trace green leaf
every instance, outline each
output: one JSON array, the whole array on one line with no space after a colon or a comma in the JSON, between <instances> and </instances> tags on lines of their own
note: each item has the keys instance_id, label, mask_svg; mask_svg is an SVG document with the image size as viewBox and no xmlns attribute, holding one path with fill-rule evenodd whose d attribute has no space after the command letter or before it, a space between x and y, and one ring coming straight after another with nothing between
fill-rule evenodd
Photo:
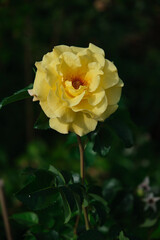
<instances>
[{"instance_id":1,"label":"green leaf","mask_svg":"<svg viewBox=\"0 0 160 240\"><path fill-rule=\"evenodd\" d=\"M71 209L69 204L65 193L64 194L64 189L65 188L61 187L59 189L61 196L63 204L64 212L64 223L66 223L70 220L71 216Z\"/></svg>"},{"instance_id":2,"label":"green leaf","mask_svg":"<svg viewBox=\"0 0 160 240\"><path fill-rule=\"evenodd\" d=\"M101 226L104 224L107 218L107 215L109 211L108 204L102 197L96 194L90 193L89 194L89 195L91 199L91 201L90 205L93 206L94 209L93 214L94 212L93 216L98 224Z\"/></svg>"},{"instance_id":3,"label":"green leaf","mask_svg":"<svg viewBox=\"0 0 160 240\"><path fill-rule=\"evenodd\" d=\"M85 147L84 155L86 167L94 165L93 164L95 160L96 162L97 158L97 153L94 151L93 150L94 143L92 142L88 142Z\"/></svg>"},{"instance_id":4,"label":"green leaf","mask_svg":"<svg viewBox=\"0 0 160 240\"><path fill-rule=\"evenodd\" d=\"M129 238L125 237L123 231L121 231L119 235L119 240L129 240Z\"/></svg>"},{"instance_id":5,"label":"green leaf","mask_svg":"<svg viewBox=\"0 0 160 240\"><path fill-rule=\"evenodd\" d=\"M55 179L55 175L52 173L48 171L44 170L37 170L39 171L35 172L35 179L21 190L15 196L27 206L31 209L36 210L43 209L49 206L55 202L56 201L58 201L59 195L58 187L57 189L53 184Z\"/></svg>"},{"instance_id":6,"label":"green leaf","mask_svg":"<svg viewBox=\"0 0 160 240\"><path fill-rule=\"evenodd\" d=\"M160 238L160 229L159 224L157 224L157 228L153 231L150 237L152 239L158 239L159 240Z\"/></svg>"},{"instance_id":7,"label":"green leaf","mask_svg":"<svg viewBox=\"0 0 160 240\"><path fill-rule=\"evenodd\" d=\"M118 136L122 139L124 143L126 148L129 148L133 146L133 136L130 128L129 127L129 126L124 123L119 121L118 123L118 121L113 123L112 124L112 125Z\"/></svg>"},{"instance_id":8,"label":"green leaf","mask_svg":"<svg viewBox=\"0 0 160 240\"><path fill-rule=\"evenodd\" d=\"M33 85L34 84L31 84L25 88L20 90L16 92L12 95L3 99L0 103L0 109L6 105L7 105L14 102L25 99L31 97L28 93L28 90L31 89L32 89Z\"/></svg>"},{"instance_id":9,"label":"green leaf","mask_svg":"<svg viewBox=\"0 0 160 240\"><path fill-rule=\"evenodd\" d=\"M148 219L150 218L146 219L144 223L139 226L141 227L145 227L143 228L147 227L151 227L155 225L157 221L157 219Z\"/></svg>"},{"instance_id":10,"label":"green leaf","mask_svg":"<svg viewBox=\"0 0 160 240\"><path fill-rule=\"evenodd\" d=\"M109 153L110 147L107 142L106 136L108 136L108 132L104 129L100 129L94 133L94 138L93 136L94 142L93 150L98 153L103 157L104 157Z\"/></svg>"},{"instance_id":11,"label":"green leaf","mask_svg":"<svg viewBox=\"0 0 160 240\"><path fill-rule=\"evenodd\" d=\"M103 195L105 199L109 202L112 202L113 198L114 199L118 192L122 190L122 187L119 181L118 180L113 178L114 179L111 179L105 182L104 186L103 187Z\"/></svg>"},{"instance_id":12,"label":"green leaf","mask_svg":"<svg viewBox=\"0 0 160 240\"><path fill-rule=\"evenodd\" d=\"M66 171L61 171L61 172L56 169L53 165L50 165L48 170L55 174L57 178L58 182L58 186L60 186L66 184L73 183L73 178L71 173Z\"/></svg>"},{"instance_id":13,"label":"green leaf","mask_svg":"<svg viewBox=\"0 0 160 240\"><path fill-rule=\"evenodd\" d=\"M97 224L100 226L104 225L105 221L106 223L107 216L104 206L105 205L103 205L99 202L96 201L91 204L94 208L95 209L94 216L96 216L95 219Z\"/></svg>"},{"instance_id":14,"label":"green leaf","mask_svg":"<svg viewBox=\"0 0 160 240\"><path fill-rule=\"evenodd\" d=\"M76 205L77 209L79 213L80 214L81 214L83 199L84 199L83 194L84 189L83 189L82 185L78 184L80 183L75 183L70 185L69 186L70 190L71 189Z\"/></svg>"},{"instance_id":15,"label":"green leaf","mask_svg":"<svg viewBox=\"0 0 160 240\"><path fill-rule=\"evenodd\" d=\"M42 110L39 116L34 125L34 128L37 129L45 130L50 128L49 123L49 119L43 111Z\"/></svg>"},{"instance_id":16,"label":"green leaf","mask_svg":"<svg viewBox=\"0 0 160 240\"><path fill-rule=\"evenodd\" d=\"M77 238L74 233L74 229L73 229L72 225L68 224L65 224L61 229L60 235L60 239L71 240L77 240Z\"/></svg>"},{"instance_id":17,"label":"green leaf","mask_svg":"<svg viewBox=\"0 0 160 240\"><path fill-rule=\"evenodd\" d=\"M109 212L109 209L107 201L106 201L100 196L96 194L90 193L89 195L94 199L97 201L102 203L106 209L107 212Z\"/></svg>"},{"instance_id":18,"label":"green leaf","mask_svg":"<svg viewBox=\"0 0 160 240\"><path fill-rule=\"evenodd\" d=\"M112 128L119 137L124 143L126 148L132 147L134 142L133 137L133 135L131 129L131 125L133 125L132 121L131 120L128 111L127 113L127 109L118 109L117 112L106 121L107 125Z\"/></svg>"},{"instance_id":19,"label":"green leaf","mask_svg":"<svg viewBox=\"0 0 160 240\"><path fill-rule=\"evenodd\" d=\"M44 231L44 233L36 234L38 240L59 240L59 236L58 232L54 231L56 230L52 230L50 231L45 233Z\"/></svg>"},{"instance_id":20,"label":"green leaf","mask_svg":"<svg viewBox=\"0 0 160 240\"><path fill-rule=\"evenodd\" d=\"M89 230L87 231L86 231L79 236L78 239L79 240L90 240L88 239L93 240L104 240L104 237L103 236L99 231L95 230Z\"/></svg>"},{"instance_id":21,"label":"green leaf","mask_svg":"<svg viewBox=\"0 0 160 240\"><path fill-rule=\"evenodd\" d=\"M74 144L77 144L77 137L75 133L69 133L67 137L66 145L69 145L70 146Z\"/></svg>"},{"instance_id":22,"label":"green leaf","mask_svg":"<svg viewBox=\"0 0 160 240\"><path fill-rule=\"evenodd\" d=\"M82 204L81 199L79 195L75 193L73 193L73 194L75 201L78 212L79 216L81 214L82 208Z\"/></svg>"},{"instance_id":23,"label":"green leaf","mask_svg":"<svg viewBox=\"0 0 160 240\"><path fill-rule=\"evenodd\" d=\"M64 180L65 178L65 182L66 184L73 183L73 178L71 173L66 171L61 171L61 175L62 173Z\"/></svg>"},{"instance_id":24,"label":"green leaf","mask_svg":"<svg viewBox=\"0 0 160 240\"><path fill-rule=\"evenodd\" d=\"M36 240L36 237L31 233L29 232L25 234L24 240Z\"/></svg>"},{"instance_id":25,"label":"green leaf","mask_svg":"<svg viewBox=\"0 0 160 240\"><path fill-rule=\"evenodd\" d=\"M39 221L40 227L45 226L43 227L49 229L53 227L56 221L55 219L56 213L59 216L63 216L62 213L63 215L62 209L60 213L59 208L60 205L61 207L61 203L57 203L57 204L52 205L49 207L38 211Z\"/></svg>"},{"instance_id":26,"label":"green leaf","mask_svg":"<svg viewBox=\"0 0 160 240\"><path fill-rule=\"evenodd\" d=\"M11 218L18 222L19 223L29 227L33 225L38 224L39 220L37 214L36 214L33 212L25 212L23 213L13 214Z\"/></svg>"},{"instance_id":27,"label":"green leaf","mask_svg":"<svg viewBox=\"0 0 160 240\"><path fill-rule=\"evenodd\" d=\"M63 186L66 182L65 181L65 179L61 173L61 172L56 169L53 165L49 165L49 169L47 169L59 177L60 180L60 184L61 182Z\"/></svg>"}]
</instances>

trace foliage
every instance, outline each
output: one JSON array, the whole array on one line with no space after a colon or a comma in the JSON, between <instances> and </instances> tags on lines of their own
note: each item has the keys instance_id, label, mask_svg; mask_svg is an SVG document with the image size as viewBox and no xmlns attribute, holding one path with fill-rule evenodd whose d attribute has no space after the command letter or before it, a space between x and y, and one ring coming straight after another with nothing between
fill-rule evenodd
<instances>
[{"instance_id":1,"label":"foliage","mask_svg":"<svg viewBox=\"0 0 160 240\"><path fill-rule=\"evenodd\" d=\"M6 105L7 105L14 102L25 99L25 98L29 98L30 97L28 91L28 90L32 88L33 85L31 83L29 86L19 91L18 91L12 95L3 99L0 103L0 109Z\"/></svg>"},{"instance_id":2,"label":"foliage","mask_svg":"<svg viewBox=\"0 0 160 240\"><path fill-rule=\"evenodd\" d=\"M158 210L154 211L151 207L145 210L146 206L144 200L151 191L156 196L160 196L160 167L159 163L160 155L159 149L160 131L159 119L160 113L159 105L160 101L159 96L160 85L159 80L159 66L160 62L159 53L159 1L148 2L143 0L127 1L115 1L87 0L67 1L47 0L40 3L36 1L14 1L2 0L0 9L1 27L1 51L0 60L1 74L0 89L1 93L0 106L1 128L0 151L0 177L6 182L4 187L12 231L14 240L22 239L27 240L63 240L90 239L127 240L160 239L160 231L159 227L160 219L160 202L155 203ZM85 186L81 186L79 172L79 155L76 136L72 133L67 136L62 136L53 131L48 131L48 120L35 104L31 103L27 90L34 78L33 66L35 61L39 61L46 52L51 51L53 46L61 44L74 45L86 47L90 41L105 49L106 57L115 63L124 82L123 97L118 110L114 115L103 123L99 124L95 131L82 139L85 149L86 178ZM89 218L91 229L86 232L82 210L82 204L88 208ZM6 239L3 220L1 216L0 221L0 239ZM150 179L148 192L140 186L146 176ZM79 213L80 219L76 237L73 231L75 226L76 217ZM23 99L25 100L12 105L8 103Z\"/></svg>"}]
</instances>

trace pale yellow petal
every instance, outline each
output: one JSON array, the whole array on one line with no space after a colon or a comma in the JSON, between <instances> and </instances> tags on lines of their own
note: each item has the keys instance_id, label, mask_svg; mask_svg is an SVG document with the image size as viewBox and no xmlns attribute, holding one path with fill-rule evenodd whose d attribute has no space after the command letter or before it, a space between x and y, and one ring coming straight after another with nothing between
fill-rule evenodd
<instances>
[{"instance_id":1,"label":"pale yellow petal","mask_svg":"<svg viewBox=\"0 0 160 240\"><path fill-rule=\"evenodd\" d=\"M105 61L104 74L102 76L102 85L104 88L105 89L109 88L115 85L119 82L119 78L118 74L117 69L113 63L108 60Z\"/></svg>"},{"instance_id":2,"label":"pale yellow petal","mask_svg":"<svg viewBox=\"0 0 160 240\"><path fill-rule=\"evenodd\" d=\"M98 89L98 90L94 92L88 96L88 103L92 105L93 106L94 106L100 103L102 99L103 99L105 95L105 91L102 89Z\"/></svg>"},{"instance_id":3,"label":"pale yellow petal","mask_svg":"<svg viewBox=\"0 0 160 240\"><path fill-rule=\"evenodd\" d=\"M70 126L70 131L74 132L80 136L82 136L92 131L94 131L97 125L97 121L91 118L86 114L82 113L77 113L73 123Z\"/></svg>"},{"instance_id":4,"label":"pale yellow petal","mask_svg":"<svg viewBox=\"0 0 160 240\"><path fill-rule=\"evenodd\" d=\"M93 53L88 49L84 49L84 50L79 52L77 55L80 59L82 67L81 70L81 72L85 72L85 74L88 70L88 64L94 62L95 62L95 60L93 56ZM97 66L96 67L97 69Z\"/></svg>"},{"instance_id":5,"label":"pale yellow petal","mask_svg":"<svg viewBox=\"0 0 160 240\"><path fill-rule=\"evenodd\" d=\"M97 63L99 63L101 68L103 68L105 65L105 59L103 55L99 54L95 54L93 55Z\"/></svg>"},{"instance_id":6,"label":"pale yellow petal","mask_svg":"<svg viewBox=\"0 0 160 240\"><path fill-rule=\"evenodd\" d=\"M48 95L47 102L48 100L48 105L52 110L54 113L56 117L60 117L65 114L65 110L67 106L67 103L63 101L62 100L60 96L56 96L58 95L58 91L56 88L56 91L50 90Z\"/></svg>"},{"instance_id":7,"label":"pale yellow petal","mask_svg":"<svg viewBox=\"0 0 160 240\"><path fill-rule=\"evenodd\" d=\"M39 100L33 90L34 89L29 89L28 91L29 95L33 97L33 101L32 99L33 103L35 101L39 101Z\"/></svg>"},{"instance_id":8,"label":"pale yellow petal","mask_svg":"<svg viewBox=\"0 0 160 240\"><path fill-rule=\"evenodd\" d=\"M92 52L100 54L104 56L105 54L104 55L104 50L98 47L91 43L89 44L89 48Z\"/></svg>"},{"instance_id":9,"label":"pale yellow petal","mask_svg":"<svg viewBox=\"0 0 160 240\"><path fill-rule=\"evenodd\" d=\"M55 52L59 57L62 53L67 52L72 52L72 51L71 47L64 45L57 45L59 46L55 46L53 50L54 52L55 50Z\"/></svg>"},{"instance_id":10,"label":"pale yellow petal","mask_svg":"<svg viewBox=\"0 0 160 240\"><path fill-rule=\"evenodd\" d=\"M48 52L48 53L44 55L41 63L44 68L47 66L53 61L54 57L53 50L52 52Z\"/></svg>"},{"instance_id":11,"label":"pale yellow petal","mask_svg":"<svg viewBox=\"0 0 160 240\"><path fill-rule=\"evenodd\" d=\"M88 82L89 87L88 90L89 92L93 92L97 90L96 89L99 87L100 83L100 79L101 80L99 75L96 74L98 73L94 70L89 70L91 71L88 71L85 77L85 81Z\"/></svg>"},{"instance_id":12,"label":"pale yellow petal","mask_svg":"<svg viewBox=\"0 0 160 240\"><path fill-rule=\"evenodd\" d=\"M54 112L52 110L49 106L47 100L45 101L41 101L39 102L42 109L47 116L47 117L52 118L56 117L55 116Z\"/></svg>"},{"instance_id":13,"label":"pale yellow petal","mask_svg":"<svg viewBox=\"0 0 160 240\"><path fill-rule=\"evenodd\" d=\"M50 87L54 88L55 85L57 81L61 81L62 78L59 74L58 76L58 72L57 72L53 63L52 63L48 65L45 70L46 74L46 80L50 86Z\"/></svg>"},{"instance_id":14,"label":"pale yellow petal","mask_svg":"<svg viewBox=\"0 0 160 240\"><path fill-rule=\"evenodd\" d=\"M35 102L35 101L39 101L39 99L35 96L34 96L32 101Z\"/></svg>"},{"instance_id":15,"label":"pale yellow petal","mask_svg":"<svg viewBox=\"0 0 160 240\"><path fill-rule=\"evenodd\" d=\"M70 107L75 106L80 103L80 102L83 98L85 94L85 92L84 90L81 94L75 97L74 97L68 101L68 103Z\"/></svg>"},{"instance_id":16,"label":"pale yellow petal","mask_svg":"<svg viewBox=\"0 0 160 240\"><path fill-rule=\"evenodd\" d=\"M108 104L110 105L114 105L118 103L120 99L121 95L122 87L122 81L120 80L118 84L110 88L106 89L106 95L108 100Z\"/></svg>"},{"instance_id":17,"label":"pale yellow petal","mask_svg":"<svg viewBox=\"0 0 160 240\"><path fill-rule=\"evenodd\" d=\"M62 121L62 122L69 123L74 121L76 114L76 113L72 111L73 110L69 108L65 108L65 112L64 110L63 115L60 116L62 117L60 117Z\"/></svg>"},{"instance_id":18,"label":"pale yellow petal","mask_svg":"<svg viewBox=\"0 0 160 240\"><path fill-rule=\"evenodd\" d=\"M63 134L67 134L69 130L69 124L61 121L59 118L52 118L49 120L49 124L51 128Z\"/></svg>"},{"instance_id":19,"label":"pale yellow petal","mask_svg":"<svg viewBox=\"0 0 160 240\"><path fill-rule=\"evenodd\" d=\"M117 104L113 105L108 105L108 106L105 112L101 115L99 115L101 116L96 119L99 121L103 121L107 118L117 110L118 106Z\"/></svg>"},{"instance_id":20,"label":"pale yellow petal","mask_svg":"<svg viewBox=\"0 0 160 240\"><path fill-rule=\"evenodd\" d=\"M92 113L94 107L93 106L89 104L87 99L83 99L80 103L74 106L72 106L72 110L75 112L79 112Z\"/></svg>"},{"instance_id":21,"label":"pale yellow petal","mask_svg":"<svg viewBox=\"0 0 160 240\"><path fill-rule=\"evenodd\" d=\"M100 115L107 109L108 103L106 96L104 96L104 97L100 103L95 106L94 107L92 112L96 115L99 116Z\"/></svg>"},{"instance_id":22,"label":"pale yellow petal","mask_svg":"<svg viewBox=\"0 0 160 240\"><path fill-rule=\"evenodd\" d=\"M49 92L50 88L49 84L47 83L45 79L47 79L44 77L46 77L45 73L38 70L37 70L35 79L33 87L33 91L35 95L36 95L38 99L43 101L46 100L47 96Z\"/></svg>"},{"instance_id":23,"label":"pale yellow petal","mask_svg":"<svg viewBox=\"0 0 160 240\"><path fill-rule=\"evenodd\" d=\"M62 59L62 65L63 63L62 68L66 65L63 64L64 63L70 68L74 68L72 69L79 67L81 67L81 63L79 57L75 54L71 52L65 52L61 54L60 59Z\"/></svg>"},{"instance_id":24,"label":"pale yellow petal","mask_svg":"<svg viewBox=\"0 0 160 240\"><path fill-rule=\"evenodd\" d=\"M68 106L71 107L75 106L80 103L84 96L86 92L84 91L80 94L78 96L74 97L69 96L63 87L62 88L62 100L65 102L67 102Z\"/></svg>"},{"instance_id":25,"label":"pale yellow petal","mask_svg":"<svg viewBox=\"0 0 160 240\"><path fill-rule=\"evenodd\" d=\"M100 63L93 61L95 62L90 62L88 63L88 67L89 71L92 70L93 71L94 69L95 73L95 74L102 75L103 75L103 71L102 71Z\"/></svg>"},{"instance_id":26,"label":"pale yellow petal","mask_svg":"<svg viewBox=\"0 0 160 240\"><path fill-rule=\"evenodd\" d=\"M33 97L35 95L33 91L33 89L29 89L28 91L29 95Z\"/></svg>"},{"instance_id":27,"label":"pale yellow petal","mask_svg":"<svg viewBox=\"0 0 160 240\"><path fill-rule=\"evenodd\" d=\"M72 52L77 54L78 53L82 52L85 48L72 46L70 47L72 51Z\"/></svg>"},{"instance_id":28,"label":"pale yellow petal","mask_svg":"<svg viewBox=\"0 0 160 240\"><path fill-rule=\"evenodd\" d=\"M38 71L44 72L44 67L42 65L42 61L38 61L40 62L35 62L35 65Z\"/></svg>"},{"instance_id":29,"label":"pale yellow petal","mask_svg":"<svg viewBox=\"0 0 160 240\"><path fill-rule=\"evenodd\" d=\"M98 116L102 114L106 109L108 105L107 99L105 95L104 97L101 101L100 103L95 106L93 106L89 104L87 98L86 100L82 100L79 104L73 107L72 108L73 111L77 112L81 112L81 111L85 113L87 113L92 117Z\"/></svg>"},{"instance_id":30,"label":"pale yellow petal","mask_svg":"<svg viewBox=\"0 0 160 240\"><path fill-rule=\"evenodd\" d=\"M124 85L123 81L119 78L119 81L116 86L119 87L123 87Z\"/></svg>"},{"instance_id":31,"label":"pale yellow petal","mask_svg":"<svg viewBox=\"0 0 160 240\"><path fill-rule=\"evenodd\" d=\"M99 87L100 83L100 79L101 81L100 76L95 76L94 78L93 76L90 82L89 88L89 92L93 92L97 90L96 89Z\"/></svg>"}]
</instances>

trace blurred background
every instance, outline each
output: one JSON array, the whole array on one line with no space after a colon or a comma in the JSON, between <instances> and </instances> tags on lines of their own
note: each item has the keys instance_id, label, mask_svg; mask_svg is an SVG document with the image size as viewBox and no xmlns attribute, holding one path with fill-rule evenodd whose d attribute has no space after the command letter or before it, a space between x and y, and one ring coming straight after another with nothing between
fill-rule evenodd
<instances>
[{"instance_id":1,"label":"blurred background","mask_svg":"<svg viewBox=\"0 0 160 240\"><path fill-rule=\"evenodd\" d=\"M5 97L26 86L34 81L34 63L41 60L44 54L52 50L54 46L62 44L87 47L90 42L104 49L108 59L114 62L119 71L119 75L125 84L123 91L123 99L127 107L133 123L134 144L132 148L125 149L124 144L115 138L112 142L111 149L107 157L101 157L93 152L92 146L88 146L87 164L88 168L88 177L96 181L106 180L110 177L116 178L133 191L140 182L147 176L151 177L152 184L158 186L160 182L160 148L159 144L160 140L160 59L160 7L159 0L69 0L47 0L43 1L17 0L0 0L0 101ZM38 167L44 166L45 162L54 164L57 168L79 171L78 153L73 151L76 145L72 139L49 130L45 131L32 129L40 109L37 103L32 103L30 99L6 106L0 112L0 175L5 181L5 189L9 214L13 213L18 206L13 194L19 189L21 184L19 171L27 166Z\"/></svg>"}]
</instances>

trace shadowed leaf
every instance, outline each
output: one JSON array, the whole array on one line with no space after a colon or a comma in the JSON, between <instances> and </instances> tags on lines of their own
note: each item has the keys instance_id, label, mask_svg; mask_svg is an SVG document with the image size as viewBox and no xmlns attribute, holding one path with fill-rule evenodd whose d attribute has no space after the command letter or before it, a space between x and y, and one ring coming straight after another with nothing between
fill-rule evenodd
<instances>
[{"instance_id":1,"label":"shadowed leaf","mask_svg":"<svg viewBox=\"0 0 160 240\"><path fill-rule=\"evenodd\" d=\"M10 104L11 103L25 99L31 97L28 92L29 89L32 89L33 85L33 84L28 85L30 86L25 87L25 88L20 90L16 92L12 95L3 99L0 103L0 109L6 105Z\"/></svg>"}]
</instances>

